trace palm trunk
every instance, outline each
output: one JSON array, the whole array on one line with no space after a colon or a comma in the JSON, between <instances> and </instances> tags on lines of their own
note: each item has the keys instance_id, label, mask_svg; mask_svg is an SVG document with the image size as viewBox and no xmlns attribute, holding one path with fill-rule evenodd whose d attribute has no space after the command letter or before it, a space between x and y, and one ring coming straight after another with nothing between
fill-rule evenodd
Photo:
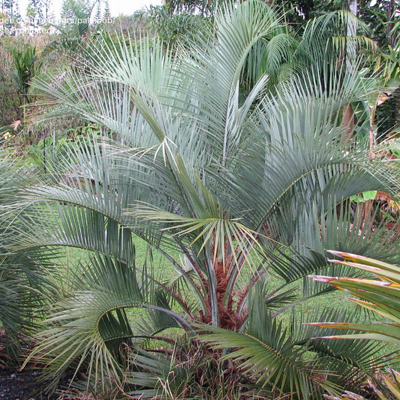
<instances>
[{"instance_id":1,"label":"palm trunk","mask_svg":"<svg viewBox=\"0 0 400 400\"><path fill-rule=\"evenodd\" d=\"M395 109L395 122L396 126L400 125L400 87L393 92L393 95L396 100Z\"/></svg>"},{"instance_id":2,"label":"palm trunk","mask_svg":"<svg viewBox=\"0 0 400 400\"><path fill-rule=\"evenodd\" d=\"M346 144L350 143L354 130L355 120L355 116L351 104L350 104L343 106L343 117L344 137L344 141Z\"/></svg>"}]
</instances>

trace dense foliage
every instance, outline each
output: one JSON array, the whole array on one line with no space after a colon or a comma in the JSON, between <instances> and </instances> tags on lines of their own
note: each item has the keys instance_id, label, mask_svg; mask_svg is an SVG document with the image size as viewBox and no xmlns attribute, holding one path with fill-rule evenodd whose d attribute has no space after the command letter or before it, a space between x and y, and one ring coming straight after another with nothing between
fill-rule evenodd
<instances>
[{"instance_id":1,"label":"dense foliage","mask_svg":"<svg viewBox=\"0 0 400 400\"><path fill-rule=\"evenodd\" d=\"M399 191L397 162L375 144L375 113L380 98L398 87L396 60L386 59L383 70L376 67L380 59L368 34L368 27L347 11L330 12L308 22L300 36L294 36L281 11L255 0L237 4L221 4L212 17L206 13L199 36L192 29L188 37L156 38L149 34L139 38L102 32L90 38L87 28L71 35L77 40L56 42L65 36L55 37L46 54L66 55L78 41L80 49L70 65L38 72L34 47L29 47L15 59L26 60L18 89L24 97L27 81L32 101L30 116L47 128L73 126L76 130L57 148L55 137L39 142L36 163L12 156L2 157L0 167L0 255L0 291L5 293L0 306L0 319L15 345L22 334L34 336L37 343L27 360L43 366L42 376L51 392L65 372L73 371L77 387L93 393L96 398L109 398L123 393L134 398L183 398L222 399L269 398L318 399L325 393L336 396L345 389L356 391L362 381L375 379L372 357L385 349L375 342L354 339L314 340L335 331L304 323L321 320L361 322L362 314L349 315L339 309L321 309L310 315L298 311L330 293L333 286L308 278L317 274L359 278L364 272L328 262L325 249L352 252L387 262L400 263L397 223L390 230L387 217L362 200L378 195L388 203ZM357 34L346 37L350 25Z\"/></svg>"}]
</instances>

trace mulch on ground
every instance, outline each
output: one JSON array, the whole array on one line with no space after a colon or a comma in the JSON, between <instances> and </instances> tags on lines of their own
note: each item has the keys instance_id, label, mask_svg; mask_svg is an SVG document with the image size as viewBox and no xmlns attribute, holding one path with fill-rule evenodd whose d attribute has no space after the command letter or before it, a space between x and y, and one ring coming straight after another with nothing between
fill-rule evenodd
<instances>
[{"instance_id":1,"label":"mulch on ground","mask_svg":"<svg viewBox=\"0 0 400 400\"><path fill-rule=\"evenodd\" d=\"M49 397L48 395L44 393L45 388L45 384L39 380L40 369L39 370L28 365L24 370L20 371L20 369L12 364L5 352L5 336L4 332L0 331L0 400L55 400L59 398L60 394L55 394ZM68 386L69 380L67 375L59 385L60 390L64 389Z\"/></svg>"}]
</instances>

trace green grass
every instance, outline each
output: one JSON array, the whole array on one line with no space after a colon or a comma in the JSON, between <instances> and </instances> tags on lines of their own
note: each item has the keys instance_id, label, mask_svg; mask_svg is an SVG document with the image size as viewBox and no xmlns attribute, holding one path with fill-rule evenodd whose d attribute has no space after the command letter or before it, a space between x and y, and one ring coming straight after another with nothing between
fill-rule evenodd
<instances>
[{"instance_id":1,"label":"green grass","mask_svg":"<svg viewBox=\"0 0 400 400\"><path fill-rule=\"evenodd\" d=\"M179 276L173 264L156 250L151 248L145 241L135 236L134 240L136 253L136 265L139 270L145 265L153 271L155 279L161 282L167 282ZM324 308L339 308L345 312L352 313L359 307L347 299L347 294L341 291L336 290L302 302L294 307L303 315L315 315L317 310ZM89 260L89 253L84 250L73 248L64 248L65 254L60 267L67 281L74 272L79 263L83 264ZM268 290L274 290L284 283L283 279L270 273L269 277ZM248 283L253 272L249 266L245 266L238 281L240 286ZM170 251L169 254L179 262L182 255L177 251ZM301 283L293 283L287 287L294 287Z\"/></svg>"},{"instance_id":2,"label":"green grass","mask_svg":"<svg viewBox=\"0 0 400 400\"><path fill-rule=\"evenodd\" d=\"M283 322L285 326L290 327L293 309L295 311L295 315L309 322L319 322L318 316L323 309L336 309L350 316L358 310L362 318L378 321L384 321L379 316L365 313L361 308L349 300L346 293L338 290L335 290L323 295L301 302L294 307L281 314L277 317ZM145 265L153 270L155 279L161 282L167 282L179 276L172 263L154 249L153 249L143 240L138 237L134 238L136 253L136 265L139 270ZM61 274L64 278L61 283L64 293L68 293L71 289L68 283L70 279L75 272L76 266L80 263L84 264L89 258L89 253L84 250L67 248L62 250L66 253L60 266ZM131 309L126 312L133 325L140 318L146 318L146 312L142 309ZM281 278L271 274L269 277L269 289L274 290L285 282ZM248 282L252 273L250 266L246 266L243 270L238 284L244 284ZM164 334L171 337L182 334L181 329L171 329ZM180 253L176 251L169 252L179 262L181 257ZM387 345L384 352L386 354L396 350L393 346ZM195 300L193 294L188 292L186 298L190 301ZM179 307L175 305L174 311L179 312ZM289 286L293 287L300 284L295 283ZM150 346L157 346L157 341Z\"/></svg>"}]
</instances>

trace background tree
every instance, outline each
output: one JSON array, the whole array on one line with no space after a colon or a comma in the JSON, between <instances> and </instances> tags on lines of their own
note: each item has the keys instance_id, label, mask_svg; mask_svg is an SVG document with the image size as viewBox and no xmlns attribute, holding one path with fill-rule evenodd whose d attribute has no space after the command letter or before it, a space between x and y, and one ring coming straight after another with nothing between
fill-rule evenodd
<instances>
[{"instance_id":1,"label":"background tree","mask_svg":"<svg viewBox=\"0 0 400 400\"><path fill-rule=\"evenodd\" d=\"M62 5L61 18L66 21L63 26L58 28L60 28L62 32L68 29L72 35L73 34L77 37L83 37L88 33L90 22L93 17L93 12L96 6L99 2L99 0L89 1L91 0L64 0Z\"/></svg>"},{"instance_id":2,"label":"background tree","mask_svg":"<svg viewBox=\"0 0 400 400\"><path fill-rule=\"evenodd\" d=\"M46 24L49 24L53 22L54 18L53 1L51 0L41 0L43 3L43 14L44 20Z\"/></svg>"},{"instance_id":3,"label":"background tree","mask_svg":"<svg viewBox=\"0 0 400 400\"><path fill-rule=\"evenodd\" d=\"M112 15L111 14L109 2L109 0L105 0L104 7L104 18L108 18Z\"/></svg>"},{"instance_id":4,"label":"background tree","mask_svg":"<svg viewBox=\"0 0 400 400\"><path fill-rule=\"evenodd\" d=\"M371 28L371 38L376 41L383 53L388 54L392 53L388 46L394 51L399 45L398 29L394 29L394 22L400 15L400 2L397 0L379 0L375 2L367 1L361 1L358 8L359 17ZM400 122L400 88L392 93L388 99L377 108L377 113L376 117L377 121L379 136L384 137L392 132L394 127L399 126Z\"/></svg>"},{"instance_id":5,"label":"background tree","mask_svg":"<svg viewBox=\"0 0 400 400\"><path fill-rule=\"evenodd\" d=\"M14 121L18 120L20 115L18 90L16 82L14 78L15 70L14 59L11 53L11 47L15 47L14 41L10 42L14 38L10 37L2 37L0 40L0 51L2 62L0 65L0 94L1 92L0 100L0 108L1 112L0 117L0 126L11 125Z\"/></svg>"},{"instance_id":6,"label":"background tree","mask_svg":"<svg viewBox=\"0 0 400 400\"><path fill-rule=\"evenodd\" d=\"M2 22L3 26L3 35L15 35L16 29L20 27L21 17L19 10L19 5L18 0L2 0L1 5L1 10L3 17L4 22Z\"/></svg>"},{"instance_id":7,"label":"background tree","mask_svg":"<svg viewBox=\"0 0 400 400\"><path fill-rule=\"evenodd\" d=\"M370 30L368 36L376 42L383 53L390 54L389 46L395 49L398 38L393 22L399 17L400 4L398 0L358 1L354 2L344 1L331 1L307 0L305 1L287 1L282 3L280 7L287 12L287 19L292 25L291 29L299 35L303 32L308 21L315 17L325 13L341 9L349 10L350 3L354 3L353 14L358 16L361 20L369 26ZM392 129L400 124L400 95L399 89L390 94L388 100L384 102L377 107L375 120L378 128L378 135L381 139L394 130Z\"/></svg>"},{"instance_id":8,"label":"background tree","mask_svg":"<svg viewBox=\"0 0 400 400\"><path fill-rule=\"evenodd\" d=\"M94 18L97 23L99 23L102 19L107 18L110 16L110 8L108 0L98 0L96 4L94 11L95 16Z\"/></svg>"},{"instance_id":9,"label":"background tree","mask_svg":"<svg viewBox=\"0 0 400 400\"><path fill-rule=\"evenodd\" d=\"M42 25L44 24L44 6L43 0L29 0L26 11L27 19L28 17L29 25L33 28L37 28Z\"/></svg>"},{"instance_id":10,"label":"background tree","mask_svg":"<svg viewBox=\"0 0 400 400\"><path fill-rule=\"evenodd\" d=\"M151 6L147 12L152 26L155 30L158 36L168 45L189 45L199 31L206 32L211 28L213 21L213 14L220 4L224 4L224 1L219 1L211 2L195 0L196 1L170 1L161 6Z\"/></svg>"}]
</instances>

